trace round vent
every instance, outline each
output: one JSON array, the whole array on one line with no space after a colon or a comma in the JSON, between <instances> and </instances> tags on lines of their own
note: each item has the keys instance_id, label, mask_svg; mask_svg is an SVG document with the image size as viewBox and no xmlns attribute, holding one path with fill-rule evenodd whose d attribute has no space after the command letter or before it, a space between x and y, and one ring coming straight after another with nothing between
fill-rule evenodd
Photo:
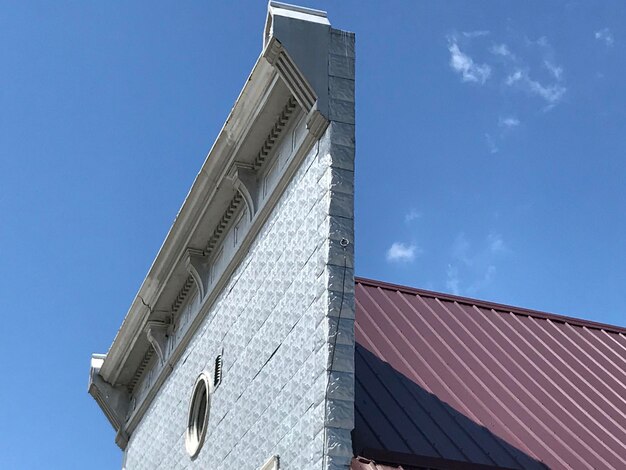
<instances>
[{"instance_id":1,"label":"round vent","mask_svg":"<svg viewBox=\"0 0 626 470\"><path fill-rule=\"evenodd\" d=\"M194 386L191 399L188 416L188 422L185 437L185 444L187 453L193 458L197 456L204 442L207 430L210 411L210 397L211 385L208 377L205 373L201 373L197 379Z\"/></svg>"}]
</instances>

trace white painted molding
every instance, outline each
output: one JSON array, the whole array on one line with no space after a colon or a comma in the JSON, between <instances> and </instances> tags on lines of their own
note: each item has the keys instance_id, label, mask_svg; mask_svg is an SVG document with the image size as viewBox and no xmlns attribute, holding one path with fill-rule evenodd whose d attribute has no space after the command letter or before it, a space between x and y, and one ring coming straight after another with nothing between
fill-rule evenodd
<instances>
[{"instance_id":1,"label":"white painted molding","mask_svg":"<svg viewBox=\"0 0 626 470\"><path fill-rule=\"evenodd\" d=\"M201 299L204 298L208 291L210 280L210 266L208 257L203 250L200 250L192 248L187 248L186 253L186 266L187 270L194 280L197 286Z\"/></svg>"},{"instance_id":2,"label":"white painted molding","mask_svg":"<svg viewBox=\"0 0 626 470\"><path fill-rule=\"evenodd\" d=\"M329 124L329 122L314 106L310 111L306 118L306 124L308 132L317 139L321 138Z\"/></svg>"},{"instance_id":3,"label":"white painted molding","mask_svg":"<svg viewBox=\"0 0 626 470\"><path fill-rule=\"evenodd\" d=\"M280 462L279 457L278 455L273 455L261 468L260 466L259 470L279 470L280 466L279 467Z\"/></svg>"},{"instance_id":4,"label":"white painted molding","mask_svg":"<svg viewBox=\"0 0 626 470\"><path fill-rule=\"evenodd\" d=\"M302 108L308 112L313 106L317 99L316 93L306 79L302 74L278 39L272 38L269 42L264 55L267 61L276 68L279 74L290 90Z\"/></svg>"},{"instance_id":5,"label":"white painted molding","mask_svg":"<svg viewBox=\"0 0 626 470\"><path fill-rule=\"evenodd\" d=\"M193 460L197 457L204 443L207 434L210 415L213 390L209 372L202 372L197 378L194 384L189 402L188 413L188 421L184 439L185 448L190 458ZM201 410L204 403L204 414L200 415Z\"/></svg>"},{"instance_id":6,"label":"white painted molding","mask_svg":"<svg viewBox=\"0 0 626 470\"><path fill-rule=\"evenodd\" d=\"M228 172L228 177L232 182L234 187L241 194L248 209L249 216L251 221L258 208L258 190L257 173L254 168L254 164L250 164L239 162L233 162Z\"/></svg>"},{"instance_id":7,"label":"white painted molding","mask_svg":"<svg viewBox=\"0 0 626 470\"><path fill-rule=\"evenodd\" d=\"M106 356L101 354L93 354L91 360L91 364L89 377L88 392L96 401L113 427L117 431L116 442L123 450L128 442L128 436L124 429L129 400L127 391L120 387L114 387L103 380L99 373Z\"/></svg>"},{"instance_id":8,"label":"white painted molding","mask_svg":"<svg viewBox=\"0 0 626 470\"><path fill-rule=\"evenodd\" d=\"M268 42L208 155L164 242L127 314L106 358L100 357L99 367L90 371L90 391L120 435L119 440L122 448L172 369L163 364L175 364L231 275L242 260L303 159L323 134L330 122L319 108L321 99L278 39L272 36ZM284 161L270 191L261 199L258 179L261 167L271 157L272 147L298 107L297 101L305 114L307 132L303 133L288 160ZM215 249L219 249L232 218L238 213L242 199L248 209L249 219L242 238L216 275L210 271ZM150 322L163 321L163 313L176 314L194 283L196 285L201 305L183 331L175 331L173 343L168 345L167 328ZM311 73L318 89L326 90L323 100L327 101L327 67L316 66L317 62L303 60L307 56L300 51L298 57ZM150 378L142 395L128 413L129 393L141 378L148 363L154 364L148 371ZM257 154L259 123L265 127L268 113L279 117ZM322 58L327 62L328 48L323 40L320 47L315 49L315 60ZM318 14L323 21L314 21L316 34L324 35L329 21ZM294 10L286 16L293 20L310 13ZM159 364L150 362L151 347L160 359ZM152 307L147 315L142 299L147 300ZM295 45L307 39L299 36L291 38ZM289 36L287 27L284 23L281 30ZM217 226L211 226L218 219Z\"/></svg>"},{"instance_id":9,"label":"white painted molding","mask_svg":"<svg viewBox=\"0 0 626 470\"><path fill-rule=\"evenodd\" d=\"M319 139L309 129L293 155L287 163L279 180L274 188L251 222L249 229L235 254L221 273L218 279L213 282L211 289L185 331L181 336L168 357L168 362L173 365L179 360L194 334L212 307L214 302L228 281L233 272L246 255L255 238L304 158ZM132 412L126 423L126 428L131 434L138 424L161 386L173 370L169 367L161 367L144 398L137 404L137 408ZM315 129L326 129L329 124L327 120L325 125L317 125Z\"/></svg>"},{"instance_id":10,"label":"white painted molding","mask_svg":"<svg viewBox=\"0 0 626 470\"><path fill-rule=\"evenodd\" d=\"M160 321L148 321L144 330L147 338L157 354L161 364L165 363L166 357L165 358L168 330L170 326L168 323Z\"/></svg>"}]
</instances>

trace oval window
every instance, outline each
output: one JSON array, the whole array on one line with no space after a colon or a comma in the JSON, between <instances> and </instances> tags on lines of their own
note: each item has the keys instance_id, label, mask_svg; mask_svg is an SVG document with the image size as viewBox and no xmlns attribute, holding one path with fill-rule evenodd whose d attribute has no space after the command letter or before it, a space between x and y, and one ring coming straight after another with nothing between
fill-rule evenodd
<instances>
[{"instance_id":1,"label":"oval window","mask_svg":"<svg viewBox=\"0 0 626 470\"><path fill-rule=\"evenodd\" d=\"M203 373L196 380L193 390L189 410L187 428L185 436L185 444L187 452L192 458L196 457L203 445L207 430L210 410L210 385L208 376Z\"/></svg>"}]
</instances>

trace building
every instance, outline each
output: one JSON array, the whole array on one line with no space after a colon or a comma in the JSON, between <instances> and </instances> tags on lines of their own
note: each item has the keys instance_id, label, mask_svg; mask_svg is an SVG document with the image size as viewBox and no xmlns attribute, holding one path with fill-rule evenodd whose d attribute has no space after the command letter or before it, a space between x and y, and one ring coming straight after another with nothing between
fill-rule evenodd
<instances>
[{"instance_id":1,"label":"building","mask_svg":"<svg viewBox=\"0 0 626 470\"><path fill-rule=\"evenodd\" d=\"M567 317L356 278L355 362L355 426L353 441L355 455L366 457L355 460L354 469L376 469L455 468L464 469L509 468L626 468L625 430L626 329Z\"/></svg>"},{"instance_id":2,"label":"building","mask_svg":"<svg viewBox=\"0 0 626 470\"><path fill-rule=\"evenodd\" d=\"M354 35L332 28L324 12L270 2L261 54L209 154L106 356L93 356L89 390L115 428L126 468L189 468L234 469L257 468L277 454L286 469L320 468L326 460L330 468L349 468L352 453L350 433L353 427L354 365L353 321L354 317L353 232L354 122Z\"/></svg>"},{"instance_id":3,"label":"building","mask_svg":"<svg viewBox=\"0 0 626 470\"><path fill-rule=\"evenodd\" d=\"M210 152L107 354L92 356L89 390L113 426L126 469L289 469L544 468L626 468L626 329L354 278L354 34L332 28L325 13L271 1L265 26L262 52Z\"/></svg>"}]
</instances>

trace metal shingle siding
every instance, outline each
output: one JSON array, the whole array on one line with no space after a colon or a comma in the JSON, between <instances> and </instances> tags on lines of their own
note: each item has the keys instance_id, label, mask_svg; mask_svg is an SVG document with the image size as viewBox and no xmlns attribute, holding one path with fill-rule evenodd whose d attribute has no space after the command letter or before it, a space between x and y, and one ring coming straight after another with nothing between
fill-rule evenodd
<instances>
[{"instance_id":1,"label":"metal shingle siding","mask_svg":"<svg viewBox=\"0 0 626 470\"><path fill-rule=\"evenodd\" d=\"M626 329L577 319L361 279L356 280L355 358L356 380L354 448L356 455L364 455L364 449L370 448L464 462L512 468L624 469L626 465ZM355 461L353 468L371 468L366 465Z\"/></svg>"}]
</instances>

